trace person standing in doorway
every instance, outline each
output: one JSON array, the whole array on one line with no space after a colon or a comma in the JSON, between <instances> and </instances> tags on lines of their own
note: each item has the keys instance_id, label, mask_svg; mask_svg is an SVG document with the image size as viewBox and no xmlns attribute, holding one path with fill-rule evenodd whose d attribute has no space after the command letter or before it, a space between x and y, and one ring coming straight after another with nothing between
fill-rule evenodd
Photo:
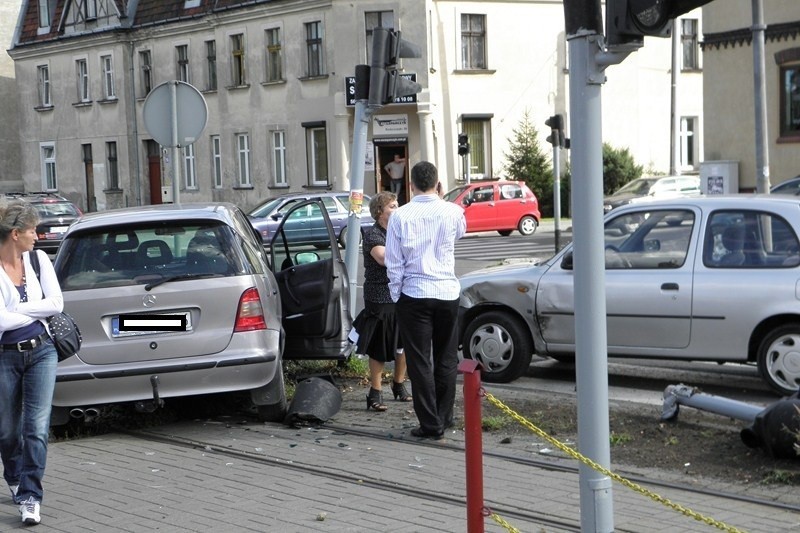
<instances>
[{"instance_id":1,"label":"person standing in doorway","mask_svg":"<svg viewBox=\"0 0 800 533\"><path fill-rule=\"evenodd\" d=\"M457 374L457 320L460 285L454 270L455 265L454 250L455 242L466 233L466 223L462 208L441 198L441 189L436 168L431 162L424 161L416 164L411 171L412 201L397 209L389 220L384 261L387 268L391 298L396 302L396 313L413 392L413 406L420 424L410 432L413 437L441 440L446 429L452 426Z\"/></svg>"},{"instance_id":2,"label":"person standing in doorway","mask_svg":"<svg viewBox=\"0 0 800 533\"><path fill-rule=\"evenodd\" d=\"M390 192L400 196L403 189L405 173L406 161L401 155L396 153L393 160L384 166L384 170L390 175Z\"/></svg>"}]
</instances>

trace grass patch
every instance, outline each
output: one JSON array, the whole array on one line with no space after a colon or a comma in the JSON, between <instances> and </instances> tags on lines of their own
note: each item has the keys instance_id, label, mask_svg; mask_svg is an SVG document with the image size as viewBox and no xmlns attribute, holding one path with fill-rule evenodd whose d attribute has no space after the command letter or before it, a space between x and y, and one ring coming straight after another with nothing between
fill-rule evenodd
<instances>
[{"instance_id":1,"label":"grass patch","mask_svg":"<svg viewBox=\"0 0 800 533\"><path fill-rule=\"evenodd\" d=\"M612 431L609 438L611 446L623 445L633 440L633 438L630 434L624 433L617 433Z\"/></svg>"},{"instance_id":2,"label":"grass patch","mask_svg":"<svg viewBox=\"0 0 800 533\"><path fill-rule=\"evenodd\" d=\"M787 485L795 485L800 484L800 473L780 469L776 469L768 472L762 479L760 483L764 485L782 484Z\"/></svg>"},{"instance_id":3,"label":"grass patch","mask_svg":"<svg viewBox=\"0 0 800 533\"><path fill-rule=\"evenodd\" d=\"M482 418L481 425L483 430L489 432L493 431L497 431L506 427L510 425L514 420L506 415L497 415L495 416L486 416Z\"/></svg>"}]
</instances>

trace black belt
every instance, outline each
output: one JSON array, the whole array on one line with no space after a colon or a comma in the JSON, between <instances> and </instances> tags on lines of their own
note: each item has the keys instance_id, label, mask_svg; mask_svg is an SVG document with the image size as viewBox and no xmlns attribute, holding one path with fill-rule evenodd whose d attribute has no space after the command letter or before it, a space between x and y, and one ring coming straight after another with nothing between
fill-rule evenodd
<instances>
[{"instance_id":1,"label":"black belt","mask_svg":"<svg viewBox=\"0 0 800 533\"><path fill-rule=\"evenodd\" d=\"M44 342L50 338L48 334L45 332L34 338L13 344L4 344L0 345L0 349L4 351L17 351L22 352L32 350L44 344Z\"/></svg>"}]
</instances>

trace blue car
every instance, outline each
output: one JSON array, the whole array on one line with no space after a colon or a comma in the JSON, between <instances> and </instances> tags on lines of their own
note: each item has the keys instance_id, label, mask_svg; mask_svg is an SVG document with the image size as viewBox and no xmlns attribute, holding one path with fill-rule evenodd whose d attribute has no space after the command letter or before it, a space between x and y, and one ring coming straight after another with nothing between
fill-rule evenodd
<instances>
[{"instance_id":1,"label":"blue car","mask_svg":"<svg viewBox=\"0 0 800 533\"><path fill-rule=\"evenodd\" d=\"M327 210L335 235L343 249L346 245L349 216L349 191L330 191L329 192L299 193L290 193L267 199L248 213L248 218L261 235L263 242L269 242L287 211L299 202L313 198L320 198ZM320 248L329 247L327 227L317 204L310 204L303 209L294 211L283 227L287 241L294 243L312 244ZM361 228L370 227L374 222L367 208L371 197L364 195L362 206L359 216Z\"/></svg>"}]
</instances>

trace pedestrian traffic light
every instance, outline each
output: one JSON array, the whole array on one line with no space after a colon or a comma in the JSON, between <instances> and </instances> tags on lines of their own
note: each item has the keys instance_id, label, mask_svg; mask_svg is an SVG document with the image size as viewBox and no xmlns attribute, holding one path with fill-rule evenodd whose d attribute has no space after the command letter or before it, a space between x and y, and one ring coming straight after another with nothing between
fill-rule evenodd
<instances>
[{"instance_id":1,"label":"pedestrian traffic light","mask_svg":"<svg viewBox=\"0 0 800 533\"><path fill-rule=\"evenodd\" d=\"M372 35L372 50L370 68L370 78L368 103L370 107L378 107L393 102L396 97L419 93L423 87L419 84L404 78L398 74L397 65L399 58L421 57L421 50L418 46L400 38L400 32L382 28L374 28Z\"/></svg>"},{"instance_id":2,"label":"pedestrian traffic light","mask_svg":"<svg viewBox=\"0 0 800 533\"><path fill-rule=\"evenodd\" d=\"M468 135L465 133L460 133L458 136L458 155L462 156L468 154L470 150L468 139Z\"/></svg>"},{"instance_id":3,"label":"pedestrian traffic light","mask_svg":"<svg viewBox=\"0 0 800 533\"><path fill-rule=\"evenodd\" d=\"M672 20L679 16L708 3L713 0L606 0L606 42L609 47L624 45L643 46L643 36L669 37L672 30Z\"/></svg>"},{"instance_id":4,"label":"pedestrian traffic light","mask_svg":"<svg viewBox=\"0 0 800 533\"><path fill-rule=\"evenodd\" d=\"M564 123L562 114L557 114L550 117L545 121L545 125L551 128L551 134L546 139L546 141L555 147L565 147L565 139L563 123Z\"/></svg>"}]
</instances>

